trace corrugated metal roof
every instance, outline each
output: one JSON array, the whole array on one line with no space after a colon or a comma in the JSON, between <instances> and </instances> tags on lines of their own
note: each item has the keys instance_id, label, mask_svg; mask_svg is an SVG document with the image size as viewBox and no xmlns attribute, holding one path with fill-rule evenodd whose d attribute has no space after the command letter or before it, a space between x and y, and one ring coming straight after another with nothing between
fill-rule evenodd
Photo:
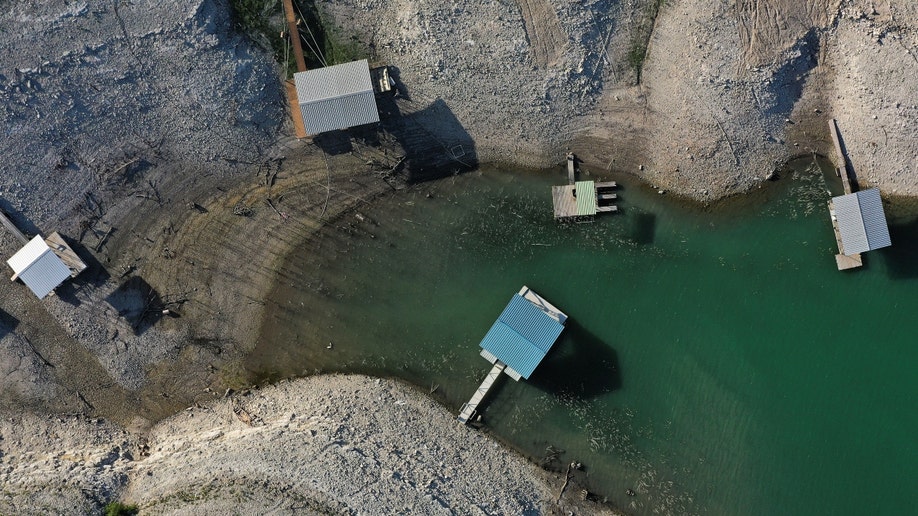
<instances>
[{"instance_id":1,"label":"corrugated metal roof","mask_svg":"<svg viewBox=\"0 0 918 516\"><path fill-rule=\"evenodd\" d=\"M500 321L512 328L524 338L536 346L544 353L548 351L564 327L531 302L517 293L510 301L499 318Z\"/></svg>"},{"instance_id":2,"label":"corrugated metal roof","mask_svg":"<svg viewBox=\"0 0 918 516\"><path fill-rule=\"evenodd\" d=\"M48 247L43 238L39 235L34 238L25 246L6 262L12 268L16 276L23 281L38 298L43 298L70 276L70 270L58 256Z\"/></svg>"},{"instance_id":3,"label":"corrugated metal roof","mask_svg":"<svg viewBox=\"0 0 918 516\"><path fill-rule=\"evenodd\" d=\"M891 245L888 229L878 189L869 189L846 195L833 198L833 203L844 250L844 254L849 255L861 253Z\"/></svg>"},{"instance_id":4,"label":"corrugated metal roof","mask_svg":"<svg viewBox=\"0 0 918 516\"><path fill-rule=\"evenodd\" d=\"M300 109L307 134L315 135L330 131L372 123L379 122L379 118L374 95L370 94L360 94L315 102L308 104L300 104Z\"/></svg>"},{"instance_id":5,"label":"corrugated metal roof","mask_svg":"<svg viewBox=\"0 0 918 516\"><path fill-rule=\"evenodd\" d=\"M833 198L833 203L844 250L844 255L857 254L869 250L866 232L861 215L859 204L855 194L851 194Z\"/></svg>"},{"instance_id":6,"label":"corrugated metal roof","mask_svg":"<svg viewBox=\"0 0 918 516\"><path fill-rule=\"evenodd\" d=\"M296 73L294 76L299 104L307 133L315 135L324 132L377 122L379 118L367 60L361 60L348 63Z\"/></svg>"},{"instance_id":7,"label":"corrugated metal roof","mask_svg":"<svg viewBox=\"0 0 918 516\"><path fill-rule=\"evenodd\" d=\"M510 301L507 306L481 342L480 346L501 361L527 379L550 349L563 329L563 325L517 293Z\"/></svg>"},{"instance_id":8,"label":"corrugated metal roof","mask_svg":"<svg viewBox=\"0 0 918 516\"><path fill-rule=\"evenodd\" d=\"M884 210L883 209L879 189L874 188L857 192L858 199L870 250L878 249L884 247L890 246L891 242Z\"/></svg>"},{"instance_id":9,"label":"corrugated metal roof","mask_svg":"<svg viewBox=\"0 0 918 516\"><path fill-rule=\"evenodd\" d=\"M597 205L594 181L579 181L575 183L575 189L577 193L577 212L578 216L588 216L596 214L596 207Z\"/></svg>"},{"instance_id":10,"label":"corrugated metal roof","mask_svg":"<svg viewBox=\"0 0 918 516\"><path fill-rule=\"evenodd\" d=\"M527 379L546 354L512 328L500 321L496 321L486 335L481 345L509 367L515 370L522 376Z\"/></svg>"},{"instance_id":11,"label":"corrugated metal roof","mask_svg":"<svg viewBox=\"0 0 918 516\"><path fill-rule=\"evenodd\" d=\"M36 236L10 258L6 261L13 270L16 276L26 269L44 253L50 249L41 236Z\"/></svg>"}]
</instances>

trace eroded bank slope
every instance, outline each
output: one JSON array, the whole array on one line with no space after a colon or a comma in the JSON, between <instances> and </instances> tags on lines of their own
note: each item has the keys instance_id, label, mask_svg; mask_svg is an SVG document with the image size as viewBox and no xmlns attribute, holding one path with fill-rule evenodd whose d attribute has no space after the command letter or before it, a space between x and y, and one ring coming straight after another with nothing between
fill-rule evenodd
<instances>
[{"instance_id":1,"label":"eroded bank slope","mask_svg":"<svg viewBox=\"0 0 918 516\"><path fill-rule=\"evenodd\" d=\"M885 191L918 196L915 157L918 151L913 128L918 120L918 99L910 86L918 77L918 8L909 1L825 0L798 2L787 0L717 0L564 2L548 0L480 1L446 4L432 0L349 0L319 4L333 22L365 44L378 60L397 67L405 92L421 106L440 98L474 140L483 161L502 161L544 166L560 162L570 147L593 169L625 171L692 198L708 200L752 189L791 155L832 151L826 121L838 117L856 169Z\"/></svg>"}]
</instances>

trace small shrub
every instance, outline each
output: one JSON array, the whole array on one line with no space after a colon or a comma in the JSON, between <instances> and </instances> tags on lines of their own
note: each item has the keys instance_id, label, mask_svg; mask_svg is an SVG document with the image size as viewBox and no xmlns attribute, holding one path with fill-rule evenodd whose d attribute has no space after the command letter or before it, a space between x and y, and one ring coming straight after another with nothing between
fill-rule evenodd
<instances>
[{"instance_id":1,"label":"small shrub","mask_svg":"<svg viewBox=\"0 0 918 516\"><path fill-rule=\"evenodd\" d=\"M106 516L130 516L137 515L139 511L138 506L134 504L123 504L117 501L108 503L105 508L105 512Z\"/></svg>"}]
</instances>

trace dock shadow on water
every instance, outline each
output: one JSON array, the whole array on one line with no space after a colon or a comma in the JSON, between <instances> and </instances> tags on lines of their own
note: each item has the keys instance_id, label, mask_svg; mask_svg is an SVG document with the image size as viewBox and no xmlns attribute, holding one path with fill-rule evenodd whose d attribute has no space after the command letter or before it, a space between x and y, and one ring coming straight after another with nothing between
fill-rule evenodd
<instances>
[{"instance_id":1,"label":"dock shadow on water","mask_svg":"<svg viewBox=\"0 0 918 516\"><path fill-rule=\"evenodd\" d=\"M567 321L566 329L532 376L528 382L535 387L549 394L568 394L584 399L594 398L621 388L622 380L616 351L587 329L571 319Z\"/></svg>"},{"instance_id":2,"label":"dock shadow on water","mask_svg":"<svg viewBox=\"0 0 918 516\"><path fill-rule=\"evenodd\" d=\"M889 223L888 227L892 246L877 250L878 256L870 257L875 259L880 258L885 262L888 275L894 279L911 279L918 278L918 216L907 222Z\"/></svg>"},{"instance_id":3,"label":"dock shadow on water","mask_svg":"<svg viewBox=\"0 0 918 516\"><path fill-rule=\"evenodd\" d=\"M632 218L628 235L631 240L640 245L653 245L655 238L656 224L657 218L656 214L645 212L635 213Z\"/></svg>"}]
</instances>

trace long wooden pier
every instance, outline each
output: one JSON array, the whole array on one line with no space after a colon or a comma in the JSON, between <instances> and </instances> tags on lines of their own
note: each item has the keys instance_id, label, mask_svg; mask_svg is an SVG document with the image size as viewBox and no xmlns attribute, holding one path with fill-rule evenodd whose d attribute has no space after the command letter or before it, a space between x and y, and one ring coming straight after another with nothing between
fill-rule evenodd
<instances>
[{"instance_id":1,"label":"long wooden pier","mask_svg":"<svg viewBox=\"0 0 918 516\"><path fill-rule=\"evenodd\" d=\"M576 180L576 156L570 151L567 155L567 164L568 180L570 185L575 184Z\"/></svg>"},{"instance_id":2,"label":"long wooden pier","mask_svg":"<svg viewBox=\"0 0 918 516\"><path fill-rule=\"evenodd\" d=\"M841 145L840 135L836 119L830 119L829 124L831 135L836 152L836 157L838 164L836 167L836 173L842 180L845 194L849 194L853 193L850 181L846 158Z\"/></svg>"},{"instance_id":3,"label":"long wooden pier","mask_svg":"<svg viewBox=\"0 0 918 516\"><path fill-rule=\"evenodd\" d=\"M857 253L849 255L845 253L834 204L831 199L828 203L831 220L839 251L835 256L838 270L845 270L860 267L864 264L861 255ZM853 193L852 187L849 176L846 157L842 149L840 135L836 119L829 119L830 132L836 152L836 159L838 164L836 167L836 174L841 178L844 189L846 195Z\"/></svg>"},{"instance_id":4,"label":"long wooden pier","mask_svg":"<svg viewBox=\"0 0 918 516\"><path fill-rule=\"evenodd\" d=\"M283 0L282 2L285 14L288 35L291 41L293 54L297 65L297 71L302 72L307 70L305 59L298 27L298 21L295 14L292 0ZM291 115L294 125L294 131L297 138L307 138L307 134L305 129L294 80L286 79L284 85L291 111Z\"/></svg>"},{"instance_id":5,"label":"long wooden pier","mask_svg":"<svg viewBox=\"0 0 918 516\"><path fill-rule=\"evenodd\" d=\"M297 71L303 71L307 70L298 28L298 22L294 10L292 0L282 0L286 20L288 29L288 34L291 39L293 53L297 64Z\"/></svg>"},{"instance_id":6,"label":"long wooden pier","mask_svg":"<svg viewBox=\"0 0 918 516\"><path fill-rule=\"evenodd\" d=\"M465 424L476 415L477 408L506 367L502 362L496 361L491 370L484 379L470 400L462 406L458 420L460 424Z\"/></svg>"}]
</instances>

